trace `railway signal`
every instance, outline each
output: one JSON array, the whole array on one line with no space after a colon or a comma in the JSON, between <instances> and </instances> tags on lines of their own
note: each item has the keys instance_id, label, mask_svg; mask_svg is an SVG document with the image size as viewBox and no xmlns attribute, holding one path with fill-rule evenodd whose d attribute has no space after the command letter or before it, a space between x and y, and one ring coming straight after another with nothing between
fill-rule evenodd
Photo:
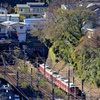
<instances>
[{"instance_id":1,"label":"railway signal","mask_svg":"<svg viewBox=\"0 0 100 100\"><path fill-rule=\"evenodd\" d=\"M69 89L70 85L69 87L70 83L70 67L68 70L68 100L70 100L70 94L69 96L70 87Z\"/></svg>"},{"instance_id":2,"label":"railway signal","mask_svg":"<svg viewBox=\"0 0 100 100\"><path fill-rule=\"evenodd\" d=\"M17 70L16 79L16 84L18 88L19 80L19 74Z\"/></svg>"},{"instance_id":3,"label":"railway signal","mask_svg":"<svg viewBox=\"0 0 100 100\"><path fill-rule=\"evenodd\" d=\"M52 100L55 100L54 93L54 87L53 76L51 74L51 78L52 90Z\"/></svg>"}]
</instances>

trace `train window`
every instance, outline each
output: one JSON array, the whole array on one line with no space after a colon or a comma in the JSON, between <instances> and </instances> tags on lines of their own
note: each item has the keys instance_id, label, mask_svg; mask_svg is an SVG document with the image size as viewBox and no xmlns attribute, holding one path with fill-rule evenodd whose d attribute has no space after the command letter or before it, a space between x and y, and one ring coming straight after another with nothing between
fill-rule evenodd
<instances>
[{"instance_id":1,"label":"train window","mask_svg":"<svg viewBox=\"0 0 100 100\"><path fill-rule=\"evenodd\" d=\"M55 71L53 71L53 74L59 74Z\"/></svg>"},{"instance_id":2,"label":"train window","mask_svg":"<svg viewBox=\"0 0 100 100\"><path fill-rule=\"evenodd\" d=\"M62 75L57 75L57 78L60 78L61 76Z\"/></svg>"},{"instance_id":3,"label":"train window","mask_svg":"<svg viewBox=\"0 0 100 100\"><path fill-rule=\"evenodd\" d=\"M74 87L70 88L71 92L76 94L80 91L77 90L79 90L78 87Z\"/></svg>"},{"instance_id":4,"label":"train window","mask_svg":"<svg viewBox=\"0 0 100 100\"><path fill-rule=\"evenodd\" d=\"M68 83L68 80L66 79L63 81L66 83Z\"/></svg>"},{"instance_id":5,"label":"train window","mask_svg":"<svg viewBox=\"0 0 100 100\"><path fill-rule=\"evenodd\" d=\"M70 87L77 87L75 84L71 83L70 82Z\"/></svg>"},{"instance_id":6,"label":"train window","mask_svg":"<svg viewBox=\"0 0 100 100\"><path fill-rule=\"evenodd\" d=\"M50 67L46 67L48 69L52 69Z\"/></svg>"},{"instance_id":7,"label":"train window","mask_svg":"<svg viewBox=\"0 0 100 100\"><path fill-rule=\"evenodd\" d=\"M62 81L66 80L64 79L66 78L61 78Z\"/></svg>"}]
</instances>

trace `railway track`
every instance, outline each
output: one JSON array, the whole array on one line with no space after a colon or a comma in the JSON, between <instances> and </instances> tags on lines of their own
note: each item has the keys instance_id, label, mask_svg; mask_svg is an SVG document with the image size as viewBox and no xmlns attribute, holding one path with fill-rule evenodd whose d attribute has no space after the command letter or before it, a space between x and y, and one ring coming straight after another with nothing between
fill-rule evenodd
<instances>
[{"instance_id":1,"label":"railway track","mask_svg":"<svg viewBox=\"0 0 100 100\"><path fill-rule=\"evenodd\" d=\"M27 82L25 83L30 84L30 75L25 75L25 73L22 73L21 70L17 69L19 70L16 69L15 71L15 68L7 66L6 69L6 73L5 78L11 83L15 86L16 86L16 74L18 70L19 74L19 77L20 75L19 80L21 82ZM44 95L44 99L42 100L47 100L48 97L49 99L50 100L51 100L52 96L51 94L46 91L48 90L45 90L39 86L38 90L42 92L41 93L45 94ZM4 74L4 69L2 65L0 68L0 72L3 76ZM32 83L32 87L36 87L36 83L35 85L36 82L33 81ZM21 87L21 83L20 82L18 86ZM29 97L30 100L31 100L33 99ZM25 91L23 90L22 90L23 92ZM26 92L25 95L27 95ZM32 88L31 87L31 89L32 89ZM32 92L32 94L33 94L33 93Z\"/></svg>"}]
</instances>

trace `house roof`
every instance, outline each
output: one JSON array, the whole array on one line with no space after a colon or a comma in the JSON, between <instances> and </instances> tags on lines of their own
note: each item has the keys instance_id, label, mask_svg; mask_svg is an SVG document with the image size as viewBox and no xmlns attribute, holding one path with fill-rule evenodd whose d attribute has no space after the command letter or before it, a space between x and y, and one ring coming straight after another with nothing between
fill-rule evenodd
<instances>
[{"instance_id":1,"label":"house roof","mask_svg":"<svg viewBox=\"0 0 100 100\"><path fill-rule=\"evenodd\" d=\"M26 3L31 7L48 7L48 4L46 3L38 3L34 2L36 3L28 2Z\"/></svg>"},{"instance_id":2,"label":"house roof","mask_svg":"<svg viewBox=\"0 0 100 100\"><path fill-rule=\"evenodd\" d=\"M8 16L15 17L20 17L20 15L18 14L7 14Z\"/></svg>"},{"instance_id":3,"label":"house roof","mask_svg":"<svg viewBox=\"0 0 100 100\"><path fill-rule=\"evenodd\" d=\"M63 10L71 10L75 8L75 6L71 4L66 5L62 4L61 7Z\"/></svg>"},{"instance_id":4,"label":"house roof","mask_svg":"<svg viewBox=\"0 0 100 100\"><path fill-rule=\"evenodd\" d=\"M44 18L25 18L24 21L26 20L33 21L46 21L48 19Z\"/></svg>"},{"instance_id":5,"label":"house roof","mask_svg":"<svg viewBox=\"0 0 100 100\"><path fill-rule=\"evenodd\" d=\"M0 14L0 17L6 16L9 17L7 16L15 17L19 17L19 14L5 14L7 15L3 14Z\"/></svg>"},{"instance_id":6,"label":"house roof","mask_svg":"<svg viewBox=\"0 0 100 100\"><path fill-rule=\"evenodd\" d=\"M96 6L100 7L100 3L89 3L86 8L87 8L91 7Z\"/></svg>"},{"instance_id":7,"label":"house roof","mask_svg":"<svg viewBox=\"0 0 100 100\"><path fill-rule=\"evenodd\" d=\"M31 7L27 4L17 4L16 6L19 8L29 8Z\"/></svg>"},{"instance_id":8,"label":"house roof","mask_svg":"<svg viewBox=\"0 0 100 100\"><path fill-rule=\"evenodd\" d=\"M87 28L87 31L96 31L98 29L94 28Z\"/></svg>"},{"instance_id":9,"label":"house roof","mask_svg":"<svg viewBox=\"0 0 100 100\"><path fill-rule=\"evenodd\" d=\"M7 13L7 9L3 8L0 8L0 13L2 11L6 11Z\"/></svg>"},{"instance_id":10,"label":"house roof","mask_svg":"<svg viewBox=\"0 0 100 100\"><path fill-rule=\"evenodd\" d=\"M24 25L25 25L27 24L23 22L19 22L19 24Z\"/></svg>"},{"instance_id":11,"label":"house roof","mask_svg":"<svg viewBox=\"0 0 100 100\"><path fill-rule=\"evenodd\" d=\"M1 23L0 24L6 26L10 26L18 23L16 22L10 21L6 21Z\"/></svg>"}]
</instances>

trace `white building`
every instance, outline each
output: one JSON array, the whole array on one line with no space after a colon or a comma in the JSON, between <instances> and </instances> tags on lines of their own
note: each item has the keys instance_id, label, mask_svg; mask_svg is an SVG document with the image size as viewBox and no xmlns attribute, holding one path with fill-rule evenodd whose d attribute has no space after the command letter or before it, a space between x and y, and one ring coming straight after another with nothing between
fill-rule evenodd
<instances>
[{"instance_id":1,"label":"white building","mask_svg":"<svg viewBox=\"0 0 100 100\"><path fill-rule=\"evenodd\" d=\"M8 21L19 22L19 14L0 14L0 17L1 21Z\"/></svg>"},{"instance_id":2,"label":"white building","mask_svg":"<svg viewBox=\"0 0 100 100\"><path fill-rule=\"evenodd\" d=\"M12 34L8 34L12 32L12 33L17 35L18 37L19 42L26 42L26 27L25 23L19 22L5 21L6 22L2 22L0 25L5 27L5 31L7 35L9 35L8 38L10 36L11 38L11 35Z\"/></svg>"},{"instance_id":3,"label":"white building","mask_svg":"<svg viewBox=\"0 0 100 100\"><path fill-rule=\"evenodd\" d=\"M27 2L27 4L17 4L16 6L16 10L15 10L18 14L22 15L26 16L24 15L31 16L35 16L33 15L42 17L46 16L46 9L48 6L48 4L47 3L43 3L42 1L42 3L38 2Z\"/></svg>"},{"instance_id":4,"label":"white building","mask_svg":"<svg viewBox=\"0 0 100 100\"><path fill-rule=\"evenodd\" d=\"M0 14L7 14L8 13L7 9L1 7L0 10Z\"/></svg>"},{"instance_id":5,"label":"white building","mask_svg":"<svg viewBox=\"0 0 100 100\"><path fill-rule=\"evenodd\" d=\"M26 23L26 26L28 30L42 29L46 26L47 20L46 18L26 18L25 20L24 18L24 23Z\"/></svg>"},{"instance_id":6,"label":"white building","mask_svg":"<svg viewBox=\"0 0 100 100\"><path fill-rule=\"evenodd\" d=\"M66 10L71 10L75 8L75 6L71 4L65 5L66 4L62 4L61 7L61 9Z\"/></svg>"}]
</instances>

